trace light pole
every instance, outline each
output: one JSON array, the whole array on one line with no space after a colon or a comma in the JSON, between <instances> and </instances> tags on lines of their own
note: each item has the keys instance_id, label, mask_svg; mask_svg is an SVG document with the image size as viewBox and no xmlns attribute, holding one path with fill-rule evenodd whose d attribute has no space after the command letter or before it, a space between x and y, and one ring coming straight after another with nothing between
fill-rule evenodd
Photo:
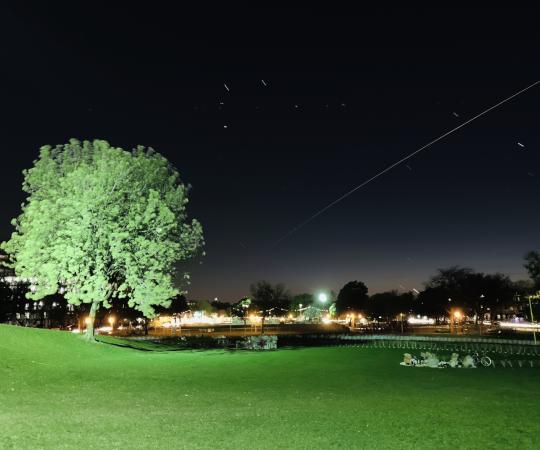
<instances>
[{"instance_id":1,"label":"light pole","mask_svg":"<svg viewBox=\"0 0 540 450\"><path fill-rule=\"evenodd\" d=\"M459 332L459 325L462 318L462 315L460 311L459 310L455 310L452 315L453 317L454 323L457 323L457 327L455 324L455 329L457 335Z\"/></svg>"},{"instance_id":2,"label":"light pole","mask_svg":"<svg viewBox=\"0 0 540 450\"><path fill-rule=\"evenodd\" d=\"M533 312L531 299L534 297L535 298L537 298L537 296L535 296L529 295L528 297L530 310L531 320L532 325L534 322L534 317ZM535 346L537 343L536 334L536 330L537 329L533 328L533 337Z\"/></svg>"},{"instance_id":3,"label":"light pole","mask_svg":"<svg viewBox=\"0 0 540 450\"><path fill-rule=\"evenodd\" d=\"M480 316L479 329L479 334L482 335L483 314L483 311ZM480 301L482 302L485 297L484 294L481 294L480 297ZM483 310L483 304L480 304L480 310Z\"/></svg>"},{"instance_id":4,"label":"light pole","mask_svg":"<svg viewBox=\"0 0 540 450\"><path fill-rule=\"evenodd\" d=\"M328 297L326 293L322 292L318 294L318 298L319 302L323 305L328 301ZM324 309L325 308L321 308L321 316Z\"/></svg>"}]
</instances>

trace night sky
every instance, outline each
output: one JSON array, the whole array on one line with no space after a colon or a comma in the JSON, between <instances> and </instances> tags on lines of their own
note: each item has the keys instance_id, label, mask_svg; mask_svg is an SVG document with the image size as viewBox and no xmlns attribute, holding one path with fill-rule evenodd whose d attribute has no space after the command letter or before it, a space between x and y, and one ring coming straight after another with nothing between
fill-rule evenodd
<instances>
[{"instance_id":1,"label":"night sky","mask_svg":"<svg viewBox=\"0 0 540 450\"><path fill-rule=\"evenodd\" d=\"M177 9L148 1L145 8L74 2L57 5L16 2L0 11L1 142L2 149L0 239L9 238L11 218L20 213L22 170L30 166L41 145L63 143L71 137L86 139L101 138L126 149L141 144L154 147L179 168L183 180L191 184L190 214L202 222L205 232L207 257L192 266L190 297L235 300L248 293L250 283L262 279L285 283L293 292L338 289L349 280L364 280L371 293L388 289L418 289L437 268L460 263L485 272L503 271L516 280L525 276L521 261L526 250L540 249L540 134L540 85L460 130L360 190L275 246L276 240L324 206L403 156L513 93L540 79L538 10L498 9L386 9L357 11L317 9Z\"/></svg>"}]
</instances>

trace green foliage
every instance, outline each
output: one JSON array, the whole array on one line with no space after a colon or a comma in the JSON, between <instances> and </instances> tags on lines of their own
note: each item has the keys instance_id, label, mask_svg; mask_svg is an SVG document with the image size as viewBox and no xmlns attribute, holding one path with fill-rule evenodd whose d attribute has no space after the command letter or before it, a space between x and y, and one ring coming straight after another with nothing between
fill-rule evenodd
<instances>
[{"instance_id":1,"label":"green foliage","mask_svg":"<svg viewBox=\"0 0 540 450\"><path fill-rule=\"evenodd\" d=\"M196 301L194 306L191 308L196 311L203 311L207 314L215 313L215 309L212 305L209 300L203 299Z\"/></svg>"},{"instance_id":2,"label":"green foliage","mask_svg":"<svg viewBox=\"0 0 540 450\"><path fill-rule=\"evenodd\" d=\"M313 304L314 302L314 298L313 294L307 293L301 293L303 294L298 294L293 296L290 307L291 311L296 311L301 308L305 308Z\"/></svg>"},{"instance_id":3,"label":"green foliage","mask_svg":"<svg viewBox=\"0 0 540 450\"><path fill-rule=\"evenodd\" d=\"M202 227L196 220L188 221L186 211L188 187L181 182L178 173L163 156L150 149L139 146L131 152L112 147L106 141L98 140L81 142L72 138L68 144L42 147L33 167L24 172L23 190L28 194L20 216L12 221L15 231L8 242L3 243L2 248L10 254L17 276L33 280L32 290L27 297L37 300L61 290L71 304L97 303L109 308L114 297L128 299L128 304L148 316L153 315L155 305L168 305L170 299L180 292L172 285L177 263L193 257L199 252L203 244Z\"/></svg>"},{"instance_id":4,"label":"green foliage","mask_svg":"<svg viewBox=\"0 0 540 450\"><path fill-rule=\"evenodd\" d=\"M336 305L335 303L332 303L328 309L328 313L330 316L330 317L334 318L336 315L337 314Z\"/></svg>"},{"instance_id":5,"label":"green foliage","mask_svg":"<svg viewBox=\"0 0 540 450\"><path fill-rule=\"evenodd\" d=\"M231 307L232 315L243 319L245 323L247 318L250 312L250 308L252 308L252 300L248 297L244 297L237 302L232 304Z\"/></svg>"},{"instance_id":6,"label":"green foliage","mask_svg":"<svg viewBox=\"0 0 540 450\"><path fill-rule=\"evenodd\" d=\"M322 316L323 310L320 308L314 305L309 305L303 310L302 314L307 320L312 321L316 319L320 319Z\"/></svg>"}]
</instances>

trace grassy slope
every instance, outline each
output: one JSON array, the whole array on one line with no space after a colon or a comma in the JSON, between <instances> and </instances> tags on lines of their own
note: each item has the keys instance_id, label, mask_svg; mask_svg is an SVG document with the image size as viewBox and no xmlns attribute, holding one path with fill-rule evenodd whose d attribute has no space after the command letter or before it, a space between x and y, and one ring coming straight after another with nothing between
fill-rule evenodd
<instances>
[{"instance_id":1,"label":"grassy slope","mask_svg":"<svg viewBox=\"0 0 540 450\"><path fill-rule=\"evenodd\" d=\"M18 328L0 325L0 448L356 448L506 448L538 448L538 425L540 418L540 369L515 369L439 370L406 368L398 365L403 351L353 348L315 348L264 353L211 351L205 352L145 352L100 344L85 344L76 335L55 331Z\"/></svg>"}]
</instances>

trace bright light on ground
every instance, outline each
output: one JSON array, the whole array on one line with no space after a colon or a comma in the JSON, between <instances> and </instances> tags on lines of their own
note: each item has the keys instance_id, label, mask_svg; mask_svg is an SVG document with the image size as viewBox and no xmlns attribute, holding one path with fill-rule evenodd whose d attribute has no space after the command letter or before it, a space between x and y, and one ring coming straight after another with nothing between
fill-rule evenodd
<instances>
[{"instance_id":1,"label":"bright light on ground","mask_svg":"<svg viewBox=\"0 0 540 450\"><path fill-rule=\"evenodd\" d=\"M428 316L418 317L414 317L410 316L407 320L409 324L414 325L431 325L435 323L435 319L431 318L426 317Z\"/></svg>"},{"instance_id":2,"label":"bright light on ground","mask_svg":"<svg viewBox=\"0 0 540 450\"><path fill-rule=\"evenodd\" d=\"M528 322L500 322L500 324L499 324L501 328L511 328L515 329L532 330L540 331L540 324L536 323Z\"/></svg>"}]
</instances>

